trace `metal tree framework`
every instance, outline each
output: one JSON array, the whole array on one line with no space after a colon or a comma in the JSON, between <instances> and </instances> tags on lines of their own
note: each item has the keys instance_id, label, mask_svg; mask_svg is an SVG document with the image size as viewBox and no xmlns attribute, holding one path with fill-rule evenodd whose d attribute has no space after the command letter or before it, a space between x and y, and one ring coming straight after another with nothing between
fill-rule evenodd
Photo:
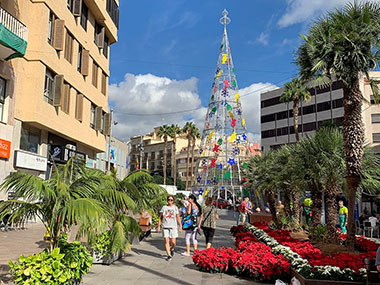
<instances>
[{"instance_id":1,"label":"metal tree framework","mask_svg":"<svg viewBox=\"0 0 380 285\"><path fill-rule=\"evenodd\" d=\"M224 193L226 199L228 191L235 197L237 191L242 191L242 181L241 170L246 167L245 161L248 157L248 143L247 132L240 102L237 82L228 39L226 26L230 23L230 18L228 18L228 12L224 10L220 22L224 27L223 39L221 43L217 65L214 78L210 100L204 126L197 164L197 168L194 177L193 193L204 196L215 196L220 197L220 193Z\"/></svg>"}]
</instances>

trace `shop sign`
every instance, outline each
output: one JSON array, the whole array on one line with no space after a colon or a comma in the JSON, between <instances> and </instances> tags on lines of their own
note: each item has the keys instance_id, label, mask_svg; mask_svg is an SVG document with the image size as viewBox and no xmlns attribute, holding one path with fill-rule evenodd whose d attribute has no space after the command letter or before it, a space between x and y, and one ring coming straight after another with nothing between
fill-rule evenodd
<instances>
[{"instance_id":1,"label":"shop sign","mask_svg":"<svg viewBox=\"0 0 380 285\"><path fill-rule=\"evenodd\" d=\"M30 169L45 172L47 168L47 158L33 154L20 151L17 150L16 153L15 167Z\"/></svg>"},{"instance_id":2,"label":"shop sign","mask_svg":"<svg viewBox=\"0 0 380 285\"><path fill-rule=\"evenodd\" d=\"M10 158L11 142L6 140L0 139L0 157L3 158L9 159Z\"/></svg>"}]
</instances>

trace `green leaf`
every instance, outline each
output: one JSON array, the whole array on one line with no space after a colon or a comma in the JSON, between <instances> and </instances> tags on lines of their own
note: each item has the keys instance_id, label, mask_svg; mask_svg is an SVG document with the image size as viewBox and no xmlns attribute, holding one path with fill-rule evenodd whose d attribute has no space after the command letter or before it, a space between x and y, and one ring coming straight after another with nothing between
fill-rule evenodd
<instances>
[{"instance_id":1,"label":"green leaf","mask_svg":"<svg viewBox=\"0 0 380 285\"><path fill-rule=\"evenodd\" d=\"M21 263L25 262L25 257L21 254L19 258L19 263Z\"/></svg>"},{"instance_id":2,"label":"green leaf","mask_svg":"<svg viewBox=\"0 0 380 285\"><path fill-rule=\"evenodd\" d=\"M8 263L10 268L13 268L14 267L14 263L10 260L9 259L9 263Z\"/></svg>"},{"instance_id":3,"label":"green leaf","mask_svg":"<svg viewBox=\"0 0 380 285\"><path fill-rule=\"evenodd\" d=\"M66 282L67 278L63 275L61 275L58 280L60 280L58 281L62 283Z\"/></svg>"},{"instance_id":4,"label":"green leaf","mask_svg":"<svg viewBox=\"0 0 380 285\"><path fill-rule=\"evenodd\" d=\"M29 267L25 269L23 273L25 276L30 276L31 270L31 268Z\"/></svg>"},{"instance_id":5,"label":"green leaf","mask_svg":"<svg viewBox=\"0 0 380 285\"><path fill-rule=\"evenodd\" d=\"M52 263L52 268L55 270L59 268L60 266L60 262L56 260Z\"/></svg>"},{"instance_id":6,"label":"green leaf","mask_svg":"<svg viewBox=\"0 0 380 285\"><path fill-rule=\"evenodd\" d=\"M59 256L60 250L60 248L56 248L54 249L53 249L50 255L55 259Z\"/></svg>"},{"instance_id":7,"label":"green leaf","mask_svg":"<svg viewBox=\"0 0 380 285\"><path fill-rule=\"evenodd\" d=\"M231 105L229 104L227 104L226 107L227 111L231 111L232 109Z\"/></svg>"}]
</instances>

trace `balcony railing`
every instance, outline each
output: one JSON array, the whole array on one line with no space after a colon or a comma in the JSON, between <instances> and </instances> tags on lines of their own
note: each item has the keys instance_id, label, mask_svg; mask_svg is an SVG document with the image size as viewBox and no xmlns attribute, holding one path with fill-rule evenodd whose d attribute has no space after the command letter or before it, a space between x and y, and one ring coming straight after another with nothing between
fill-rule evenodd
<instances>
[{"instance_id":1,"label":"balcony railing","mask_svg":"<svg viewBox=\"0 0 380 285\"><path fill-rule=\"evenodd\" d=\"M28 30L25 25L2 8L0 6L0 23L10 31L25 41L29 40L28 39Z\"/></svg>"}]
</instances>

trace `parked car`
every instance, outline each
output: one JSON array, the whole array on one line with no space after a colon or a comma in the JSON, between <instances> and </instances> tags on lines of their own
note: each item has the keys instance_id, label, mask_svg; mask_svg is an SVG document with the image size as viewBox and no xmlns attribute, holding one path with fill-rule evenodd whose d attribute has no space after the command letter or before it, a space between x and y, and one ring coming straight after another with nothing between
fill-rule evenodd
<instances>
[{"instance_id":1,"label":"parked car","mask_svg":"<svg viewBox=\"0 0 380 285\"><path fill-rule=\"evenodd\" d=\"M214 200L213 205L220 209L225 209L229 206L228 201L227 201L223 199L216 199L218 200Z\"/></svg>"}]
</instances>

